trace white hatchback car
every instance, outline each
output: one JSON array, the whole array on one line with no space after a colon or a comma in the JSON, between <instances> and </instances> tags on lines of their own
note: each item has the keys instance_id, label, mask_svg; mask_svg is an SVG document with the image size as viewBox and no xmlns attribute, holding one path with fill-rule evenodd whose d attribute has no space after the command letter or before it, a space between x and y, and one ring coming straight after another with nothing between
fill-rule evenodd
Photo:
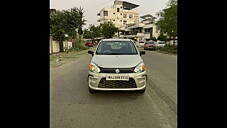
<instances>
[{"instance_id":1,"label":"white hatchback car","mask_svg":"<svg viewBox=\"0 0 227 128\"><path fill-rule=\"evenodd\" d=\"M157 41L156 46L158 48L166 47L164 46L166 45L165 41Z\"/></svg>"},{"instance_id":2,"label":"white hatchback car","mask_svg":"<svg viewBox=\"0 0 227 128\"><path fill-rule=\"evenodd\" d=\"M138 51L137 47L135 45L132 40L128 39L104 39L99 42L99 43L95 50L96 51L89 51L87 52L93 56L89 65L89 67L88 84L90 93L92 93L96 90L105 91L111 91L115 90L122 91L120 90L131 91L138 91L142 93L144 93L146 88L146 84L147 76L145 69L145 65L141 57L142 54L145 54L145 51Z\"/></svg>"}]
</instances>

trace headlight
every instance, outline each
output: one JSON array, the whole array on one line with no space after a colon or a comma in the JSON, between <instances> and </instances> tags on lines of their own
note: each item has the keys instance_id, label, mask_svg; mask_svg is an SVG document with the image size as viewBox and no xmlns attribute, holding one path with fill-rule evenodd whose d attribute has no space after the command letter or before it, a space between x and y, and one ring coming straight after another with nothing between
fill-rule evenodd
<instances>
[{"instance_id":1,"label":"headlight","mask_svg":"<svg viewBox=\"0 0 227 128\"><path fill-rule=\"evenodd\" d=\"M90 63L89 66L89 70L92 72L99 73L100 72L100 68L96 65L94 63Z\"/></svg>"},{"instance_id":2,"label":"headlight","mask_svg":"<svg viewBox=\"0 0 227 128\"><path fill-rule=\"evenodd\" d=\"M145 64L143 63L139 63L141 64L138 64L134 70L134 72L138 73L141 72L145 71Z\"/></svg>"}]
</instances>

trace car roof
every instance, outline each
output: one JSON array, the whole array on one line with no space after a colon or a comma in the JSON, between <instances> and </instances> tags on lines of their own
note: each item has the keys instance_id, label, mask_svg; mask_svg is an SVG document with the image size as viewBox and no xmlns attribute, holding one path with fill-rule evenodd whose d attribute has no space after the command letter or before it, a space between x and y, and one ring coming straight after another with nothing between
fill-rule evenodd
<instances>
[{"instance_id":1,"label":"car roof","mask_svg":"<svg viewBox=\"0 0 227 128\"><path fill-rule=\"evenodd\" d=\"M150 43L150 42L154 43L156 41L150 41L152 40L148 41L145 43Z\"/></svg>"},{"instance_id":2,"label":"car roof","mask_svg":"<svg viewBox=\"0 0 227 128\"><path fill-rule=\"evenodd\" d=\"M131 39L102 39L102 41L131 41Z\"/></svg>"}]
</instances>

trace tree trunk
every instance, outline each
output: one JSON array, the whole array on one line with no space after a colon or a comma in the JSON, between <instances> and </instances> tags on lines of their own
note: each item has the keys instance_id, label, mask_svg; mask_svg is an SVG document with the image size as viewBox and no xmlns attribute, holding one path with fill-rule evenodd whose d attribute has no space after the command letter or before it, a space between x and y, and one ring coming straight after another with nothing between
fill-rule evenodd
<instances>
[{"instance_id":1,"label":"tree trunk","mask_svg":"<svg viewBox=\"0 0 227 128\"><path fill-rule=\"evenodd\" d=\"M77 40L73 39L73 45L72 43L74 49L76 46L76 41Z\"/></svg>"},{"instance_id":2,"label":"tree trunk","mask_svg":"<svg viewBox=\"0 0 227 128\"><path fill-rule=\"evenodd\" d=\"M53 52L53 41L52 36L50 40L51 48L51 55Z\"/></svg>"},{"instance_id":3,"label":"tree trunk","mask_svg":"<svg viewBox=\"0 0 227 128\"><path fill-rule=\"evenodd\" d=\"M64 52L64 47L62 38L60 38L59 43L60 48L59 46L60 49L60 52Z\"/></svg>"}]
</instances>

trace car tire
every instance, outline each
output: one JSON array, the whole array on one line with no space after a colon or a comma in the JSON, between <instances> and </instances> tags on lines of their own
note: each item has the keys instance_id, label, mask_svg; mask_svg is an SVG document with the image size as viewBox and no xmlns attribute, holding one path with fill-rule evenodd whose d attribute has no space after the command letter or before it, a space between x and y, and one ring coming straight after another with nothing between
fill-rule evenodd
<instances>
[{"instance_id":1,"label":"car tire","mask_svg":"<svg viewBox=\"0 0 227 128\"><path fill-rule=\"evenodd\" d=\"M146 89L142 89L144 90L139 90L139 93L143 94L144 93Z\"/></svg>"},{"instance_id":2,"label":"car tire","mask_svg":"<svg viewBox=\"0 0 227 128\"><path fill-rule=\"evenodd\" d=\"M95 94L95 90L94 90L90 88L89 89L89 93L93 94L94 92Z\"/></svg>"}]
</instances>

